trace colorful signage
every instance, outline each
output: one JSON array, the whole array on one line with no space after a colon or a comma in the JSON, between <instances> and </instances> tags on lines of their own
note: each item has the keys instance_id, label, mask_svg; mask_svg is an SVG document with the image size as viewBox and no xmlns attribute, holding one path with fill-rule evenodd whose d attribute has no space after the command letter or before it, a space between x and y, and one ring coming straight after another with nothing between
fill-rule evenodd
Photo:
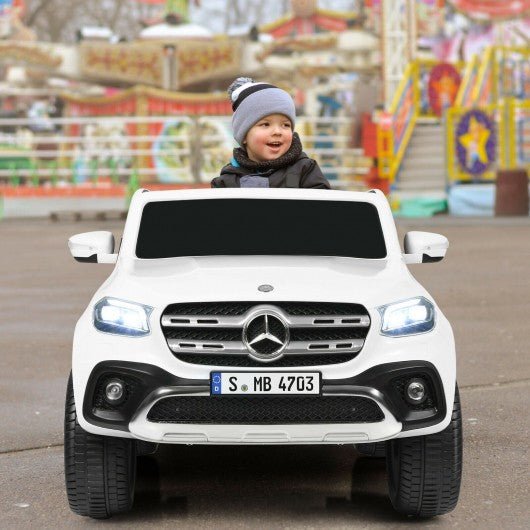
<instances>
[{"instance_id":1,"label":"colorful signage","mask_svg":"<svg viewBox=\"0 0 530 530\"><path fill-rule=\"evenodd\" d=\"M22 63L30 65L33 67L52 68L56 68L61 65L62 61L61 57L54 55L47 50L45 46L41 46L27 43L18 43L8 40L0 43L0 63Z\"/></svg>"},{"instance_id":2,"label":"colorful signage","mask_svg":"<svg viewBox=\"0 0 530 530\"><path fill-rule=\"evenodd\" d=\"M83 75L100 78L129 82L134 84L138 83L161 86L163 82L163 53L161 47L148 45L144 43L124 44L82 43L80 47L81 68Z\"/></svg>"},{"instance_id":3,"label":"colorful signage","mask_svg":"<svg viewBox=\"0 0 530 530\"><path fill-rule=\"evenodd\" d=\"M240 64L241 49L238 41L230 40L214 40L210 41L198 41L180 42L176 43L176 54L175 59L177 63L177 83L179 87L185 86L194 83L226 76L235 75L239 72Z\"/></svg>"},{"instance_id":4,"label":"colorful signage","mask_svg":"<svg viewBox=\"0 0 530 530\"><path fill-rule=\"evenodd\" d=\"M440 63L433 68L430 73L428 85L428 95L430 107L435 115L441 116L444 110L454 104L461 82L461 77L458 71L452 64L446 63Z\"/></svg>"},{"instance_id":5,"label":"colorful signage","mask_svg":"<svg viewBox=\"0 0 530 530\"><path fill-rule=\"evenodd\" d=\"M514 18L530 12L530 0L499 0L495 1L489 0L452 0L453 5L459 10L463 12L469 16L481 19L488 18L494 19L499 18Z\"/></svg>"},{"instance_id":6,"label":"colorful signage","mask_svg":"<svg viewBox=\"0 0 530 530\"><path fill-rule=\"evenodd\" d=\"M224 39L203 41L193 40L185 41L181 40L161 43L132 43L128 44L82 43L80 48L82 73L86 76L109 80L122 81L134 84L152 85L158 87L164 86L164 71L169 59L173 61L176 73L176 85L180 88L197 82L235 75L240 72L240 46L238 41ZM169 43L174 47L175 52L168 55L166 50Z\"/></svg>"},{"instance_id":7,"label":"colorful signage","mask_svg":"<svg viewBox=\"0 0 530 530\"><path fill-rule=\"evenodd\" d=\"M457 126L456 137L456 149L458 162L462 170L473 176L479 176L486 172L496 160L496 135L494 119L484 112L477 110L471 110L462 116Z\"/></svg>"}]
</instances>

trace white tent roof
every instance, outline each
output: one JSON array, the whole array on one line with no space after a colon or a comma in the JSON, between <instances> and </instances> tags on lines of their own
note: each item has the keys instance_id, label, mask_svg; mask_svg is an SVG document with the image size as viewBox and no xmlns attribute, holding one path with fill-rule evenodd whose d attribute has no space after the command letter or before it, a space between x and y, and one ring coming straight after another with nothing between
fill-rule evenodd
<instances>
[{"instance_id":1,"label":"white tent roof","mask_svg":"<svg viewBox=\"0 0 530 530\"><path fill-rule=\"evenodd\" d=\"M85 26L80 29L83 38L88 39L103 39L110 40L114 35L113 31L109 27L89 26Z\"/></svg>"},{"instance_id":2,"label":"white tent roof","mask_svg":"<svg viewBox=\"0 0 530 530\"><path fill-rule=\"evenodd\" d=\"M213 33L205 27L194 24L190 24L172 25L164 23L151 26L141 31L140 36L141 39L168 39L191 38L209 39L213 38Z\"/></svg>"}]
</instances>

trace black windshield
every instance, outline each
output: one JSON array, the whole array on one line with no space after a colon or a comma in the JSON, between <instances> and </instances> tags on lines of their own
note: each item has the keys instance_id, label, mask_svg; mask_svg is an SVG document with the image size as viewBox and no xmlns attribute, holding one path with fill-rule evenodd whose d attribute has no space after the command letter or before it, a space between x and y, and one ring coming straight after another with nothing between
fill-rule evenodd
<instances>
[{"instance_id":1,"label":"black windshield","mask_svg":"<svg viewBox=\"0 0 530 530\"><path fill-rule=\"evenodd\" d=\"M137 241L136 254L138 258L148 259L188 256L227 255L291 255L336 256L375 259L386 257L386 248L377 209L373 204L360 202L303 200L251 199L234 199L180 200L147 203L144 207Z\"/></svg>"}]
</instances>

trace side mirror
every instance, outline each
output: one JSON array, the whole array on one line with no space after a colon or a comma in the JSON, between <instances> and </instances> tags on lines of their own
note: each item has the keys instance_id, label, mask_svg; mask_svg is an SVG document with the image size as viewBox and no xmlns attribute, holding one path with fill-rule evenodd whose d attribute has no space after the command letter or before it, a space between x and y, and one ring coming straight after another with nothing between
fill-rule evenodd
<instances>
[{"instance_id":1,"label":"side mirror","mask_svg":"<svg viewBox=\"0 0 530 530\"><path fill-rule=\"evenodd\" d=\"M417 231L411 231L406 234L404 240L404 257L405 263L424 263L441 261L445 256L449 243L446 237L442 235L434 233Z\"/></svg>"},{"instance_id":2,"label":"side mirror","mask_svg":"<svg viewBox=\"0 0 530 530\"><path fill-rule=\"evenodd\" d=\"M71 237L68 241L68 246L72 255L77 261L85 263L116 263L118 255L113 253L115 243L113 233L105 231L95 231L78 234Z\"/></svg>"}]
</instances>

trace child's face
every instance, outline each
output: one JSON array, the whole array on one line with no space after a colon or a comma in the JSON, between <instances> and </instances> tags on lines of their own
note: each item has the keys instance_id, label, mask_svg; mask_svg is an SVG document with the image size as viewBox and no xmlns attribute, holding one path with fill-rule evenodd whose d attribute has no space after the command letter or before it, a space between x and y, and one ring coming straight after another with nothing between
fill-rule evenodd
<instances>
[{"instance_id":1,"label":"child's face","mask_svg":"<svg viewBox=\"0 0 530 530\"><path fill-rule=\"evenodd\" d=\"M293 132L291 122L285 115L279 114L273 114L260 119L248 132L244 143L249 158L256 162L262 162L277 159L287 152L291 145Z\"/></svg>"}]
</instances>

